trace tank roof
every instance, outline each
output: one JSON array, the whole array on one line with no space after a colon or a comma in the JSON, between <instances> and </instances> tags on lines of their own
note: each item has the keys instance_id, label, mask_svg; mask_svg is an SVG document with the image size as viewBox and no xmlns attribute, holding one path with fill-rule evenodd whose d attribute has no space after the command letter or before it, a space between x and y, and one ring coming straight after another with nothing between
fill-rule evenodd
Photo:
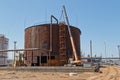
<instances>
[{"instance_id":1,"label":"tank roof","mask_svg":"<svg viewBox=\"0 0 120 80\"><path fill-rule=\"evenodd\" d=\"M33 27L38 27L48 25L50 25L50 23L46 23L48 24L40 24L31 26L26 28L25 30L26 30ZM79 30L79 31L81 35L81 30L78 28L74 26L70 26L72 25L69 26ZM57 24L53 23L55 24L51 24L54 25L59 25ZM66 24L66 26L67 26L67 25Z\"/></svg>"}]
</instances>

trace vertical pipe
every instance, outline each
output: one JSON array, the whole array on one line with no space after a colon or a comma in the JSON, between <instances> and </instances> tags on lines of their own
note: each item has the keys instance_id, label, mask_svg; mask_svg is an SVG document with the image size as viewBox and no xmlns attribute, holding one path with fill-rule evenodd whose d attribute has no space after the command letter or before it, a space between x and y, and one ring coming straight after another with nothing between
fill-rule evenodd
<instances>
[{"instance_id":1,"label":"vertical pipe","mask_svg":"<svg viewBox=\"0 0 120 80\"><path fill-rule=\"evenodd\" d=\"M49 61L50 63L51 58L52 46L52 23L53 23L52 19L55 19L58 25L58 20L59 19L55 18L52 14L50 20L51 21L50 28L50 46L49 57ZM51 64L49 64L49 65L50 65Z\"/></svg>"},{"instance_id":2,"label":"vertical pipe","mask_svg":"<svg viewBox=\"0 0 120 80\"><path fill-rule=\"evenodd\" d=\"M16 47L16 43L18 42L14 41L14 49L15 51ZM14 62L15 62L15 59L16 53L14 50Z\"/></svg>"},{"instance_id":3,"label":"vertical pipe","mask_svg":"<svg viewBox=\"0 0 120 80\"><path fill-rule=\"evenodd\" d=\"M41 65L41 52L40 55L40 60L39 58L40 62L40 67Z\"/></svg>"},{"instance_id":4,"label":"vertical pipe","mask_svg":"<svg viewBox=\"0 0 120 80\"><path fill-rule=\"evenodd\" d=\"M56 18L52 15L51 14L51 18L50 22L51 20L50 29L50 51L52 51L52 23L53 23L52 19L55 19L58 25L58 19Z\"/></svg>"},{"instance_id":5,"label":"vertical pipe","mask_svg":"<svg viewBox=\"0 0 120 80\"><path fill-rule=\"evenodd\" d=\"M31 54L32 58L32 67L33 65L33 49L32 52L32 56Z\"/></svg>"},{"instance_id":6,"label":"vertical pipe","mask_svg":"<svg viewBox=\"0 0 120 80\"><path fill-rule=\"evenodd\" d=\"M120 61L120 45L118 45L118 47L119 59Z\"/></svg>"},{"instance_id":7,"label":"vertical pipe","mask_svg":"<svg viewBox=\"0 0 120 80\"><path fill-rule=\"evenodd\" d=\"M90 48L91 60L91 64L92 62L92 40L90 40Z\"/></svg>"},{"instance_id":8,"label":"vertical pipe","mask_svg":"<svg viewBox=\"0 0 120 80\"><path fill-rule=\"evenodd\" d=\"M51 16L51 20L50 29L50 51L52 51L52 18Z\"/></svg>"},{"instance_id":9,"label":"vertical pipe","mask_svg":"<svg viewBox=\"0 0 120 80\"><path fill-rule=\"evenodd\" d=\"M105 50L105 57L107 61L107 59L106 48L106 42L104 42Z\"/></svg>"},{"instance_id":10,"label":"vertical pipe","mask_svg":"<svg viewBox=\"0 0 120 80\"><path fill-rule=\"evenodd\" d=\"M51 14L51 18L50 22L51 20L50 29L50 51L52 51L52 23L53 23L52 19L55 19L58 25L58 19L56 18L52 15Z\"/></svg>"},{"instance_id":11,"label":"vertical pipe","mask_svg":"<svg viewBox=\"0 0 120 80\"><path fill-rule=\"evenodd\" d=\"M52 50L52 18L51 16L51 20L50 29L50 45L49 58L49 63L50 63L51 59L50 58ZM50 65L50 64L47 65L51 66Z\"/></svg>"}]
</instances>

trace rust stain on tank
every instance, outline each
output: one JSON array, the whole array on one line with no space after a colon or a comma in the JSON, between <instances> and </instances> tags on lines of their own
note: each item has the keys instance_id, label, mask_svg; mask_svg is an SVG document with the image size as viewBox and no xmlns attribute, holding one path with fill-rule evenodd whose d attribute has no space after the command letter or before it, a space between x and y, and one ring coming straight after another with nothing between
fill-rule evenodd
<instances>
[{"instance_id":1,"label":"rust stain on tank","mask_svg":"<svg viewBox=\"0 0 120 80\"><path fill-rule=\"evenodd\" d=\"M63 63L62 61L61 63L60 58L61 60L60 55L60 41L59 43L60 39L60 26L57 24L52 24L52 51L49 57L49 52L45 51L39 51L41 50L35 51L29 51L25 52L24 57L25 57L25 61L26 61L28 65L45 66L61 66L65 64L67 64L69 58L73 57L73 54L71 45L69 36L67 28L65 28L66 35L65 39L66 38L64 42L66 42L66 43L65 47L66 46L65 50L66 50L65 56L66 58ZM37 48L49 50L50 48L50 24L40 24L42 25L37 25L29 27L25 29L25 49L28 48ZM81 56L80 53L80 36L81 32L80 29L77 28L73 26L70 26L72 34L74 41L74 42L78 56L79 60ZM63 27L67 27L66 25Z\"/></svg>"}]
</instances>

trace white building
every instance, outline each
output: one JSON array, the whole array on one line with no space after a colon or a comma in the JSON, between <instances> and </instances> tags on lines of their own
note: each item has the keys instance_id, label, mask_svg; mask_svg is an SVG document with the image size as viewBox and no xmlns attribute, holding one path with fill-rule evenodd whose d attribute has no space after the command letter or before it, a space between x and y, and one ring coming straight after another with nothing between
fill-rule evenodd
<instances>
[{"instance_id":1,"label":"white building","mask_svg":"<svg viewBox=\"0 0 120 80\"><path fill-rule=\"evenodd\" d=\"M4 50L8 49L8 43L9 39L4 36L5 35L0 34L0 50ZM0 66L8 65L7 64L7 59L8 55L7 57L7 52L0 52Z\"/></svg>"}]
</instances>

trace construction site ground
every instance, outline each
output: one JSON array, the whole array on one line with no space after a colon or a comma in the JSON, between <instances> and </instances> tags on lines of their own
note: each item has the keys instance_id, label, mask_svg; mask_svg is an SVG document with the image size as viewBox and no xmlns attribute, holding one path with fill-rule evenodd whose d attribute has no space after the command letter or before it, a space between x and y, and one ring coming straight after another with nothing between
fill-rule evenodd
<instances>
[{"instance_id":1,"label":"construction site ground","mask_svg":"<svg viewBox=\"0 0 120 80\"><path fill-rule=\"evenodd\" d=\"M75 74L71 75L69 74L73 72L47 72L41 71L43 72L39 71L26 71L28 70L24 71L20 71L19 69L19 71L13 70L0 70L0 80L120 80L120 66L107 66L100 69L101 72L95 73L97 72L76 72Z\"/></svg>"}]
</instances>

